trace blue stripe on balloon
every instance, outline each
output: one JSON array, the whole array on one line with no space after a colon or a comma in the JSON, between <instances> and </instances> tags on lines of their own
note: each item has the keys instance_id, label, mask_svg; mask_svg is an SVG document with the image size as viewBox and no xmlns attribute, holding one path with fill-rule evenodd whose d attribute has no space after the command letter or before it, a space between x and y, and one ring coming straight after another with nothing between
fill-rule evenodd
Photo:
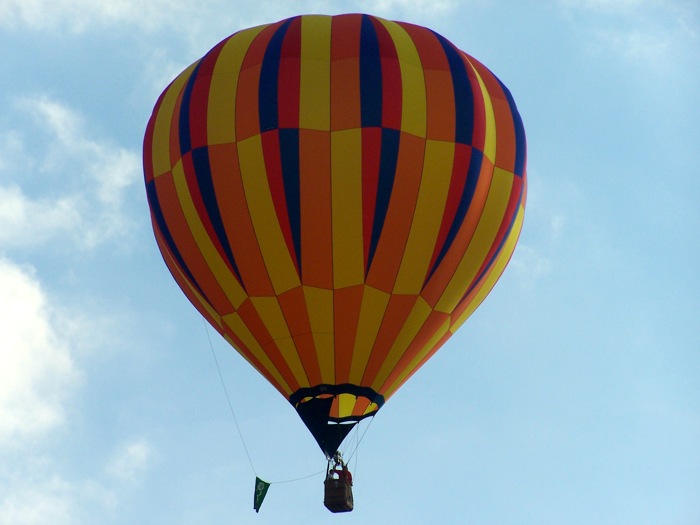
<instances>
[{"instance_id":1,"label":"blue stripe on balloon","mask_svg":"<svg viewBox=\"0 0 700 525\"><path fill-rule=\"evenodd\" d=\"M434 33L440 42L442 46L449 65L453 84L455 109L455 142L470 145L472 144L474 127L474 115L473 111L474 103L472 88L469 79L463 57L459 51L447 39L436 33Z\"/></svg>"},{"instance_id":2,"label":"blue stripe on balloon","mask_svg":"<svg viewBox=\"0 0 700 525\"><path fill-rule=\"evenodd\" d=\"M217 240L222 247L235 274L240 284L245 288L244 284L234 257L222 219L214 188L209 157L208 147L196 148L192 151L192 158L194 169L197 179L197 185L205 207L207 215L216 235Z\"/></svg>"},{"instance_id":3,"label":"blue stripe on balloon","mask_svg":"<svg viewBox=\"0 0 700 525\"><path fill-rule=\"evenodd\" d=\"M190 110L191 99L195 83L197 79L198 72L202 62L200 61L192 72L185 86L183 93L179 116L179 125L178 132L180 152L180 158L191 150Z\"/></svg>"},{"instance_id":4,"label":"blue stripe on balloon","mask_svg":"<svg viewBox=\"0 0 700 525\"><path fill-rule=\"evenodd\" d=\"M513 171L515 175L521 177L524 175L526 159L526 139L524 127L521 116L518 111L513 98L509 90L501 81L497 79L505 95L508 102L513 120L513 124L515 133L515 148L516 146L515 161Z\"/></svg>"},{"instance_id":5,"label":"blue stripe on balloon","mask_svg":"<svg viewBox=\"0 0 700 525\"><path fill-rule=\"evenodd\" d=\"M431 278L450 248L458 232L462 225L471 204L475 191L481 170L483 159L483 153L473 147L465 183L456 213L442 247L426 279L426 283Z\"/></svg>"},{"instance_id":6,"label":"blue stripe on balloon","mask_svg":"<svg viewBox=\"0 0 700 525\"><path fill-rule=\"evenodd\" d=\"M147 200L148 200L150 209L158 229L167 247L167 249L176 261L178 266L183 272L191 284L202 296L207 303L211 304L211 302L199 285L185 262L180 251L177 246L164 217L155 185L155 178L146 184Z\"/></svg>"},{"instance_id":7,"label":"blue stripe on balloon","mask_svg":"<svg viewBox=\"0 0 700 525\"><path fill-rule=\"evenodd\" d=\"M261 66L260 79L258 90L258 95L259 99L258 104L260 131L264 132L278 127L278 80L282 46L287 30L293 19L288 19L276 30L267 46Z\"/></svg>"},{"instance_id":8,"label":"blue stripe on balloon","mask_svg":"<svg viewBox=\"0 0 700 525\"><path fill-rule=\"evenodd\" d=\"M386 216L394 184L395 174L397 164L400 138L400 131L387 128L383 128L381 136L381 144L379 169L377 195L368 256L367 269L367 273L371 266L374 255L380 239Z\"/></svg>"},{"instance_id":9,"label":"blue stripe on balloon","mask_svg":"<svg viewBox=\"0 0 700 525\"><path fill-rule=\"evenodd\" d=\"M361 26L360 41L360 59L359 63L360 75L361 121L362 127L380 127L382 123L382 69L378 38L372 21L367 15L363 15Z\"/></svg>"},{"instance_id":10,"label":"blue stripe on balloon","mask_svg":"<svg viewBox=\"0 0 700 525\"><path fill-rule=\"evenodd\" d=\"M301 206L300 183L300 155L299 150L300 146L299 129L293 128L284 128L279 130L280 158L287 210L294 248L296 252L294 255L297 263L297 267L301 276Z\"/></svg>"},{"instance_id":11,"label":"blue stripe on balloon","mask_svg":"<svg viewBox=\"0 0 700 525\"><path fill-rule=\"evenodd\" d=\"M481 281L485 276L497 259L510 236L514 225L518 216L518 211L521 205L524 194L524 188L521 188L520 194L518 198L518 201L515 207L515 211L512 215L511 221L506 232L492 256L469 288L462 297L459 302L460 303L464 300Z\"/></svg>"}]
</instances>

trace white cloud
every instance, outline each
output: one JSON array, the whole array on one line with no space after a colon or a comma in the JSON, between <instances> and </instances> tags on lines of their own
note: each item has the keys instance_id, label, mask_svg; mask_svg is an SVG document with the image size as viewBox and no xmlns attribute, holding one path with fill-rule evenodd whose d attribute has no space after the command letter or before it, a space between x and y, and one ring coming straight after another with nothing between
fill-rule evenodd
<instances>
[{"instance_id":1,"label":"white cloud","mask_svg":"<svg viewBox=\"0 0 700 525\"><path fill-rule=\"evenodd\" d=\"M527 288L533 287L540 279L550 273L552 268L551 260L536 247L527 245L522 242L519 242L509 264L508 271L513 271L521 285Z\"/></svg>"},{"instance_id":2,"label":"white cloud","mask_svg":"<svg viewBox=\"0 0 700 525\"><path fill-rule=\"evenodd\" d=\"M100 203L109 206L117 206L121 201L124 188L136 180L140 169L140 159L136 154L106 142L97 141L88 137L84 129L82 118L74 111L62 104L46 97L27 98L21 102L40 124L45 127L54 140L51 153L46 159L46 168L52 168L52 162L59 168L69 160L76 160L81 163L94 184L94 191Z\"/></svg>"},{"instance_id":3,"label":"white cloud","mask_svg":"<svg viewBox=\"0 0 700 525\"><path fill-rule=\"evenodd\" d=\"M0 172L17 171L21 168L27 168L27 161L24 149L24 144L20 134L15 130L10 130L0 134Z\"/></svg>"},{"instance_id":4,"label":"white cloud","mask_svg":"<svg viewBox=\"0 0 700 525\"><path fill-rule=\"evenodd\" d=\"M77 34L117 25L148 31L169 28L181 34L199 35L216 34L223 20L228 27L238 28L261 23L267 23L305 12L329 13L342 11L351 12L363 11L394 17L399 13L428 16L439 15L458 7L460 0L362 0L355 2L334 3L321 0L300 0L293 2L275 0L254 4L237 0L211 0L207 2L192 2L184 0L67 0L0 0L0 26L11 28L28 28L34 30L67 30Z\"/></svg>"},{"instance_id":5,"label":"white cloud","mask_svg":"<svg viewBox=\"0 0 700 525\"><path fill-rule=\"evenodd\" d=\"M576 218L580 213L578 204L582 199L581 190L572 182L560 179L544 177L535 169L528 169L528 192L523 231L516 247L508 268L524 288L531 288L540 283L542 279L557 270L555 253L564 245L568 243L567 235L571 234L572 220L576 223Z\"/></svg>"},{"instance_id":6,"label":"white cloud","mask_svg":"<svg viewBox=\"0 0 700 525\"><path fill-rule=\"evenodd\" d=\"M458 3L456 0L376 0L372 1L364 1L360 3L366 11L385 15L397 11L403 11L412 13L415 17L415 13L426 14L432 14L439 15L456 8Z\"/></svg>"},{"instance_id":7,"label":"white cloud","mask_svg":"<svg viewBox=\"0 0 700 525\"><path fill-rule=\"evenodd\" d=\"M92 247L116 235L128 232L129 222L122 210L126 189L140 178L140 158L136 153L114 145L107 141L90 138L80 115L63 104L45 97L23 98L15 108L21 114L30 116L35 126L25 130L12 129L3 133L0 142L0 156L9 159L0 164L0 174L5 183L0 183L0 219L4 225L0 233L0 246L7 247L35 245L60 236L62 241L69 240L84 247ZM47 139L34 149L24 144L37 136L43 136Z\"/></svg>"},{"instance_id":8,"label":"white cloud","mask_svg":"<svg viewBox=\"0 0 700 525\"><path fill-rule=\"evenodd\" d=\"M47 199L31 199L16 185L0 186L0 222L4 225L0 232L0 246L37 244L56 234L77 229L82 221L74 198L66 197L52 201Z\"/></svg>"},{"instance_id":9,"label":"white cloud","mask_svg":"<svg viewBox=\"0 0 700 525\"><path fill-rule=\"evenodd\" d=\"M4 259L0 259L0 444L18 443L25 439L40 437L64 421L66 397L80 377L71 355L70 343L63 335L52 317L51 308L40 285L29 271L23 269Z\"/></svg>"},{"instance_id":10,"label":"white cloud","mask_svg":"<svg viewBox=\"0 0 700 525\"><path fill-rule=\"evenodd\" d=\"M189 11L194 10L198 5L190 2L167 0L150 0L146 2L139 0L0 0L0 24L9 27L26 27L39 30L52 29L66 27L75 32L82 32L88 29L109 24L123 24L146 29L153 29L180 19Z\"/></svg>"},{"instance_id":11,"label":"white cloud","mask_svg":"<svg viewBox=\"0 0 700 525\"><path fill-rule=\"evenodd\" d=\"M553 240L558 240L562 235L564 231L566 226L567 220L566 216L562 215L555 215L550 218L550 230Z\"/></svg>"},{"instance_id":12,"label":"white cloud","mask_svg":"<svg viewBox=\"0 0 700 525\"><path fill-rule=\"evenodd\" d=\"M86 336L87 312L68 312L46 292L31 266L22 266L2 256L22 247L36 247L40 257L50 243L86 249L129 232L127 194L141 177L140 159L137 154L91 134L88 124L73 108L45 96L27 97L8 106L1 118L6 130L0 129L0 239L0 525L74 525L94 523L94 516L112 512L119 504L124 482L135 480L145 470L152 455L149 442L137 439L105 457L90 459L97 464L92 474L70 472L60 450L64 439L79 439L80 425L70 425L71 435L67 436L68 422L75 414L77 388L84 376L76 361L79 353L112 333L111 326L95 328L94 323L109 323L90 312L91 331Z\"/></svg>"},{"instance_id":13,"label":"white cloud","mask_svg":"<svg viewBox=\"0 0 700 525\"><path fill-rule=\"evenodd\" d=\"M672 35L662 32L657 32L633 30L623 32L610 30L611 31L600 31L598 35L601 41L605 42L606 47L614 52L619 56L623 56L635 62L649 66L662 63L672 50L674 44Z\"/></svg>"},{"instance_id":14,"label":"white cloud","mask_svg":"<svg viewBox=\"0 0 700 525\"><path fill-rule=\"evenodd\" d=\"M561 0L565 6L573 8L586 9L601 12L613 13L614 12L627 12L637 8L641 5L648 2L648 0Z\"/></svg>"},{"instance_id":15,"label":"white cloud","mask_svg":"<svg viewBox=\"0 0 700 525\"><path fill-rule=\"evenodd\" d=\"M69 525L78 523L72 486L57 476L53 476L45 480L36 480L32 483L21 483L21 487L13 487L0 501L0 525L43 525L54 524Z\"/></svg>"},{"instance_id":16,"label":"white cloud","mask_svg":"<svg viewBox=\"0 0 700 525\"><path fill-rule=\"evenodd\" d=\"M56 472L56 465L46 461L38 461L30 458L12 472L0 477L0 525L69 525L94 524L96 514L106 518L119 504L118 495L110 488L93 479L87 478L83 480L75 481L68 479Z\"/></svg>"},{"instance_id":17,"label":"white cloud","mask_svg":"<svg viewBox=\"0 0 700 525\"><path fill-rule=\"evenodd\" d=\"M113 477L120 481L134 483L147 468L152 456L152 448L149 442L143 438L132 441L121 446L115 453L107 465L107 473Z\"/></svg>"},{"instance_id":18,"label":"white cloud","mask_svg":"<svg viewBox=\"0 0 700 525\"><path fill-rule=\"evenodd\" d=\"M573 15L572 21L580 27L588 28L595 40L599 44L598 51L607 55L625 57L628 61L642 65L647 73L651 69L661 70L685 54L689 44L693 46L697 45L697 11L692 6L693 2L654 0L560 0L561 4Z\"/></svg>"}]
</instances>

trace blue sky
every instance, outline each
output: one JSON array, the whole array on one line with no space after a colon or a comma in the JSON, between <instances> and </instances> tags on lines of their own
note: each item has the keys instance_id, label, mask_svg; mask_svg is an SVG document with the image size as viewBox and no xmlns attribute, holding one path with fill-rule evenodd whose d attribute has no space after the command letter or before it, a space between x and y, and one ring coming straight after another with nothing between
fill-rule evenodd
<instances>
[{"instance_id":1,"label":"blue sky","mask_svg":"<svg viewBox=\"0 0 700 525\"><path fill-rule=\"evenodd\" d=\"M0 0L0 351L0 525L164 524L467 523L478 525L582 524L689 525L700 523L700 129L700 8L694 0L556 0L533 2L483 0L273 1ZM322 507L322 475L272 486L259 515L252 511L253 473L274 482L315 474L325 469L324 458L292 408L202 321L169 276L152 237L140 163L142 134L157 96L173 76L235 30L301 13L359 12L430 26L491 68L512 90L528 135L529 198L523 234L510 266L486 302L449 343L391 399L370 425L349 465L355 474L355 512L334 517ZM252 464L241 442L211 355L210 336Z\"/></svg>"}]
</instances>

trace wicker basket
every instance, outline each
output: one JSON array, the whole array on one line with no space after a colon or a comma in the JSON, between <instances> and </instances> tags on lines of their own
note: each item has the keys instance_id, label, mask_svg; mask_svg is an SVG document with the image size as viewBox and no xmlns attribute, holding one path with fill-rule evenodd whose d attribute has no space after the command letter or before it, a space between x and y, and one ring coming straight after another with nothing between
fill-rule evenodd
<instances>
[{"instance_id":1,"label":"wicker basket","mask_svg":"<svg viewBox=\"0 0 700 525\"><path fill-rule=\"evenodd\" d=\"M347 480L333 479L325 479L325 485L324 504L330 511L335 513L352 511L354 507L353 497L351 484Z\"/></svg>"}]
</instances>

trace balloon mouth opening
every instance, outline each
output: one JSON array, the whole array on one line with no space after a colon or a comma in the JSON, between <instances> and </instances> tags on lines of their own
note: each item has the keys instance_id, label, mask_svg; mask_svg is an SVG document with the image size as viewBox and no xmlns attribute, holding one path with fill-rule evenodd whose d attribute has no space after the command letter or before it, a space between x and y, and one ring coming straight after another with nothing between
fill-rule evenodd
<instances>
[{"instance_id":1,"label":"balloon mouth opening","mask_svg":"<svg viewBox=\"0 0 700 525\"><path fill-rule=\"evenodd\" d=\"M299 389L290 396L289 400L327 457L332 457L346 436L359 421L365 418L374 416L384 403L384 397L368 387L362 387L350 384L332 385L323 384Z\"/></svg>"}]
</instances>

